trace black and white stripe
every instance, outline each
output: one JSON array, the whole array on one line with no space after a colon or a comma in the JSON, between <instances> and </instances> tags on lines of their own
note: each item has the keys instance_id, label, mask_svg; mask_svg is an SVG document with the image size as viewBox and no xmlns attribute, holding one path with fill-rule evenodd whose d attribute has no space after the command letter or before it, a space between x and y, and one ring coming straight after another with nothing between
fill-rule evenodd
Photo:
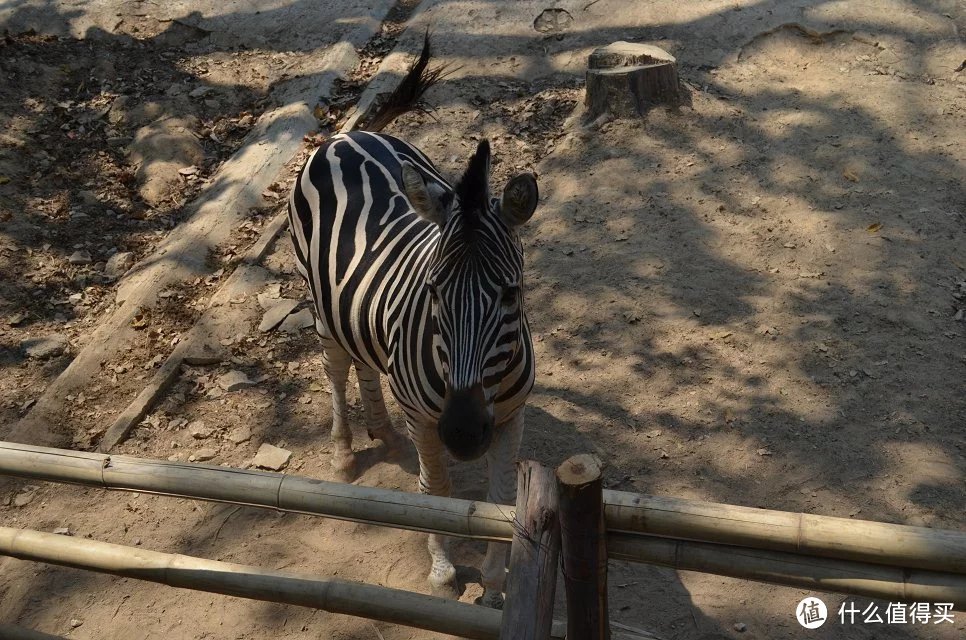
<instances>
[{"instance_id":1,"label":"black and white stripe","mask_svg":"<svg viewBox=\"0 0 966 640\"><path fill-rule=\"evenodd\" d=\"M421 491L448 496L450 485L444 449L459 460L486 456L489 485L488 500L502 505L515 501L515 466L523 428L523 409L534 382L533 347L524 309L523 250L515 228L529 219L538 203L536 181L527 173L509 180L500 199L490 197L488 182L490 165L489 144L481 143L460 180L452 186L421 151L390 135L358 131L335 136L315 151L299 174L289 202L290 227L300 270L308 285L317 313L317 328L323 343L323 363L332 384L334 467L346 480L354 474L351 430L348 425L345 392L349 366L354 362L371 435L391 444L396 437L385 409L378 376L384 374L407 419L408 433L419 455ZM490 543L482 569L485 605L501 605L506 555L501 545ZM430 580L436 588L452 584L455 574L444 537L429 535L429 549L433 563Z\"/></svg>"}]
</instances>

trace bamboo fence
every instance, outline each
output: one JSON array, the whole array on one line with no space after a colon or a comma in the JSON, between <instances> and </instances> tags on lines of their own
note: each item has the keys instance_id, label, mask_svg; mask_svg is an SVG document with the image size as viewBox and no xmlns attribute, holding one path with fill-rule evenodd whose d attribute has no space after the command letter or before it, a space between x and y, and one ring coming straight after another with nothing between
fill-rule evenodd
<instances>
[{"instance_id":1,"label":"bamboo fence","mask_svg":"<svg viewBox=\"0 0 966 640\"><path fill-rule=\"evenodd\" d=\"M955 603L957 611L966 607L963 582L966 571L966 533L717 504L604 490L609 557L791 586L900 600L929 599ZM0 442L0 474L43 480L246 505L485 540L511 541L515 507L329 482L267 472L56 449Z\"/></svg>"}]
</instances>

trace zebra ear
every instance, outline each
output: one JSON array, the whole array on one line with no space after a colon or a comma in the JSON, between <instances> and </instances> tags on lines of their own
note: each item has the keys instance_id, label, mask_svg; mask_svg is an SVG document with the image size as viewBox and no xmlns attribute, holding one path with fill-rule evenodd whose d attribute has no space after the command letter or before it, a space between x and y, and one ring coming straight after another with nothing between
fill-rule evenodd
<instances>
[{"instance_id":1,"label":"zebra ear","mask_svg":"<svg viewBox=\"0 0 966 640\"><path fill-rule=\"evenodd\" d=\"M500 211L502 220L509 226L518 226L527 222L532 216L538 203L538 188L534 174L524 173L513 177L507 184L503 193Z\"/></svg>"},{"instance_id":2,"label":"zebra ear","mask_svg":"<svg viewBox=\"0 0 966 640\"><path fill-rule=\"evenodd\" d=\"M434 183L428 185L422 175L415 167L406 161L402 165L402 173L403 189L413 208L420 217L433 222L442 227L446 223L447 213L442 201L442 195L446 192Z\"/></svg>"}]
</instances>

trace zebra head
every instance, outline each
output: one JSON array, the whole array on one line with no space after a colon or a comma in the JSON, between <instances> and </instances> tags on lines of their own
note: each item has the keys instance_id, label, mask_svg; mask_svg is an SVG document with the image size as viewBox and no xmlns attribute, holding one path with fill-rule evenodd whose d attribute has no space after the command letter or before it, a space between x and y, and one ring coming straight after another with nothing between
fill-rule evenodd
<instances>
[{"instance_id":1,"label":"zebra head","mask_svg":"<svg viewBox=\"0 0 966 640\"><path fill-rule=\"evenodd\" d=\"M523 269L523 249L515 228L530 220L538 201L537 182L532 174L520 174L509 180L500 199L489 196L490 149L488 141L482 140L453 192L427 180L410 164L403 165L403 186L417 214L439 225L441 234L424 281L431 303L434 351L442 370L446 388L437 433L455 459L474 460L486 453L493 435L495 418L494 401L511 372L511 366L525 339L522 287Z\"/></svg>"}]
</instances>

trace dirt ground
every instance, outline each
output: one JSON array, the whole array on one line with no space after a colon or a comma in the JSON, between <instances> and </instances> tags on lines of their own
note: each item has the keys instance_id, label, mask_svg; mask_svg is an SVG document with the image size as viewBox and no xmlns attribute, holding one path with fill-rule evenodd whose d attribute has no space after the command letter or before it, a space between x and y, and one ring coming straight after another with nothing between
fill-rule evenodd
<instances>
[{"instance_id":1,"label":"dirt ground","mask_svg":"<svg viewBox=\"0 0 966 640\"><path fill-rule=\"evenodd\" d=\"M415 143L454 177L482 136L494 144L494 187L521 168L538 172L542 205L524 232L528 308L537 346L538 382L528 408L523 455L553 465L574 453L593 451L605 460L607 487L765 508L961 530L966 529L966 192L963 185L966 138L966 14L957 2L644 3L560 2L574 20L558 35L532 29L543 3L439 2L427 9L439 55L456 70L427 96L436 111L403 117L390 131ZM148 33L114 43L11 33L1 44L0 271L0 379L0 439L63 367L112 302L117 279L104 273L113 252L143 255L180 219L182 208L270 101L272 84L245 75L275 53L196 51ZM428 558L423 534L234 507L51 485L0 484L0 523L155 549L427 592ZM232 358L218 366L187 367L158 408L117 451L173 461L212 456L210 463L246 467L263 441L292 450L288 472L334 480L328 463L331 410L318 342L310 331L261 333L255 328L224 343ZM190 592L8 559L0 561L0 620L72 638L233 638L431 639L440 635L303 609ZM610 577L611 618L674 639L806 637L791 613L806 591L612 561ZM656 44L676 55L693 107L583 129L571 115L582 100L582 71L591 48L621 39ZM109 364L94 396L67 398L87 427L69 435L76 448L91 448L115 412L127 404L225 276L172 291L146 322L144 343ZM166 114L182 119L204 152L155 204L148 204L128 149L145 123L136 118L152 100ZM351 412L364 462L359 484L414 490L415 456L391 464L365 436L357 391L350 391ZM966 617L958 613L954 625L826 625L808 638L961 638ZM287 238L278 242L263 263L275 282L267 297L303 298ZM454 544L468 603L478 596L483 545L464 541ZM228 268L277 207L262 209L214 261ZM20 341L54 333L67 336L65 354L44 360L25 357ZM453 464L455 496L483 498L482 466ZM226 394L217 379L232 369L262 381L247 389ZM387 49L376 41L348 95ZM849 599L864 610L870 600L823 594L831 612ZM411 49L421 29L411 29L401 39ZM253 297L232 302L250 310L261 304ZM118 94L137 96L115 112ZM204 79L218 65L219 82Z\"/></svg>"}]
</instances>

